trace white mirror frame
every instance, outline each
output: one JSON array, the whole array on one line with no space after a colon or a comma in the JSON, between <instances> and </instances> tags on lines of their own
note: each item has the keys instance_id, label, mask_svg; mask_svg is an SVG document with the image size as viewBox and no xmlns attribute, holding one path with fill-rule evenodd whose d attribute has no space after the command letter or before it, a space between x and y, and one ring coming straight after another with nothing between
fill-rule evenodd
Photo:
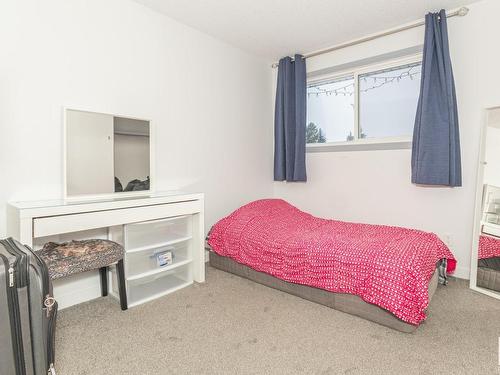
<instances>
[{"instance_id":1,"label":"white mirror frame","mask_svg":"<svg viewBox=\"0 0 500 375\"><path fill-rule=\"evenodd\" d=\"M473 229L473 234L471 252L470 285L470 289L477 291L497 299L500 299L500 293L477 286L478 251L482 212L483 189L484 183L484 172L486 147L486 140L487 130L490 111L500 108L500 107L493 107L485 108L482 114L480 136L479 146L480 146L477 164L477 175L474 212Z\"/></svg>"},{"instance_id":2,"label":"white mirror frame","mask_svg":"<svg viewBox=\"0 0 500 375\"><path fill-rule=\"evenodd\" d=\"M145 118L141 118L134 116L116 114L100 111L85 109L71 106L70 108L65 106L63 109L63 161L62 165L63 171L63 200L95 200L109 198L115 199L120 198L148 196L155 193L156 172L155 157L155 134L156 134L152 120ZM101 194L94 194L74 195L68 196L67 191L67 175L66 171L67 155L67 117L66 115L68 110L87 112L110 115L115 117L119 117L149 122L149 136L150 148L149 152L150 166L150 189L148 190L128 192L116 192Z\"/></svg>"}]
</instances>

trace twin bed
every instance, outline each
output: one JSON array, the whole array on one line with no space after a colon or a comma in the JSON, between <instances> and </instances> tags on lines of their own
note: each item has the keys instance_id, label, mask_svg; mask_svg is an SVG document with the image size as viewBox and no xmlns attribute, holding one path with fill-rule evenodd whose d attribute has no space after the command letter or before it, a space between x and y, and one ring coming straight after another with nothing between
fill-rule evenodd
<instances>
[{"instance_id":1,"label":"twin bed","mask_svg":"<svg viewBox=\"0 0 500 375\"><path fill-rule=\"evenodd\" d=\"M447 246L434 234L416 230L388 226L361 224L316 218L279 199L266 199L249 203L215 224L209 234L210 264L214 267L327 306L356 315L403 332L412 332L425 320L427 307L439 281L445 283L447 273L454 272L456 261Z\"/></svg>"}]
</instances>

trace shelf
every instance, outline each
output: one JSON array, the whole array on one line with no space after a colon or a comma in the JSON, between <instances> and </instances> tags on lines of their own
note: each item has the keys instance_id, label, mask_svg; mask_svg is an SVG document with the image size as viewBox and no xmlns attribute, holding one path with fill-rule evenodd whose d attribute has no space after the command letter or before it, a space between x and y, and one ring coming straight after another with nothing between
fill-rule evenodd
<instances>
[{"instance_id":1,"label":"shelf","mask_svg":"<svg viewBox=\"0 0 500 375\"><path fill-rule=\"evenodd\" d=\"M132 253L150 250L163 247L172 245L183 242L188 241L193 238L191 237L193 236L184 236L186 237L182 237L172 240L161 243L145 246L130 249L126 249L126 253Z\"/></svg>"},{"instance_id":2,"label":"shelf","mask_svg":"<svg viewBox=\"0 0 500 375\"><path fill-rule=\"evenodd\" d=\"M192 279L187 281L181 278L173 276L175 277L169 277L168 283L164 289L160 292L155 293L156 287L154 283L148 283L137 286L134 286L134 289L129 291L130 296L129 299L130 300L129 307L133 307L166 295L172 293L176 291L192 284L193 283ZM147 296L146 297L138 298L133 298L137 295Z\"/></svg>"},{"instance_id":3,"label":"shelf","mask_svg":"<svg viewBox=\"0 0 500 375\"><path fill-rule=\"evenodd\" d=\"M170 265L161 267L145 272L135 275L126 278L127 281L136 280L146 277L154 275L167 271L175 269L175 268L183 266L192 262L192 259L186 259L181 261L175 262Z\"/></svg>"}]
</instances>

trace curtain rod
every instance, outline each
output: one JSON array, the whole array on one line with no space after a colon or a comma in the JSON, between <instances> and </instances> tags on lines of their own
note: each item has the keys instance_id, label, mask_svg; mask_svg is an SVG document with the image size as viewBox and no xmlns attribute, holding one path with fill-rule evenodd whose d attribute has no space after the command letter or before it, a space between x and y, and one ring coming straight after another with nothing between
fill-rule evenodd
<instances>
[{"instance_id":1,"label":"curtain rod","mask_svg":"<svg viewBox=\"0 0 500 375\"><path fill-rule=\"evenodd\" d=\"M364 37L347 42L339 44L329 48L323 49L308 53L303 55L306 59L327 53L344 48L352 46L386 36L404 31L425 25L425 18L420 20L406 24L402 26ZM467 7L462 7L458 9L447 14L447 18L458 16L462 17L468 14L469 10ZM271 64L272 68L277 68L279 64L278 62Z\"/></svg>"}]
</instances>

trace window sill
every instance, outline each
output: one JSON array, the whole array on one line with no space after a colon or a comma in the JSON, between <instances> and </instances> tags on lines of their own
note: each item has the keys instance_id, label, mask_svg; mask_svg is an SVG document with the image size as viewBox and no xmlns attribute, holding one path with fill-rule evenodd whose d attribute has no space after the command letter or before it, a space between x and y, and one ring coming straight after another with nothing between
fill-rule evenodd
<instances>
[{"instance_id":1,"label":"window sill","mask_svg":"<svg viewBox=\"0 0 500 375\"><path fill-rule=\"evenodd\" d=\"M387 140L364 140L345 142L335 142L316 144L306 144L306 153L327 152L335 152L358 151L390 150L408 149L412 149L412 141L409 139Z\"/></svg>"}]
</instances>

